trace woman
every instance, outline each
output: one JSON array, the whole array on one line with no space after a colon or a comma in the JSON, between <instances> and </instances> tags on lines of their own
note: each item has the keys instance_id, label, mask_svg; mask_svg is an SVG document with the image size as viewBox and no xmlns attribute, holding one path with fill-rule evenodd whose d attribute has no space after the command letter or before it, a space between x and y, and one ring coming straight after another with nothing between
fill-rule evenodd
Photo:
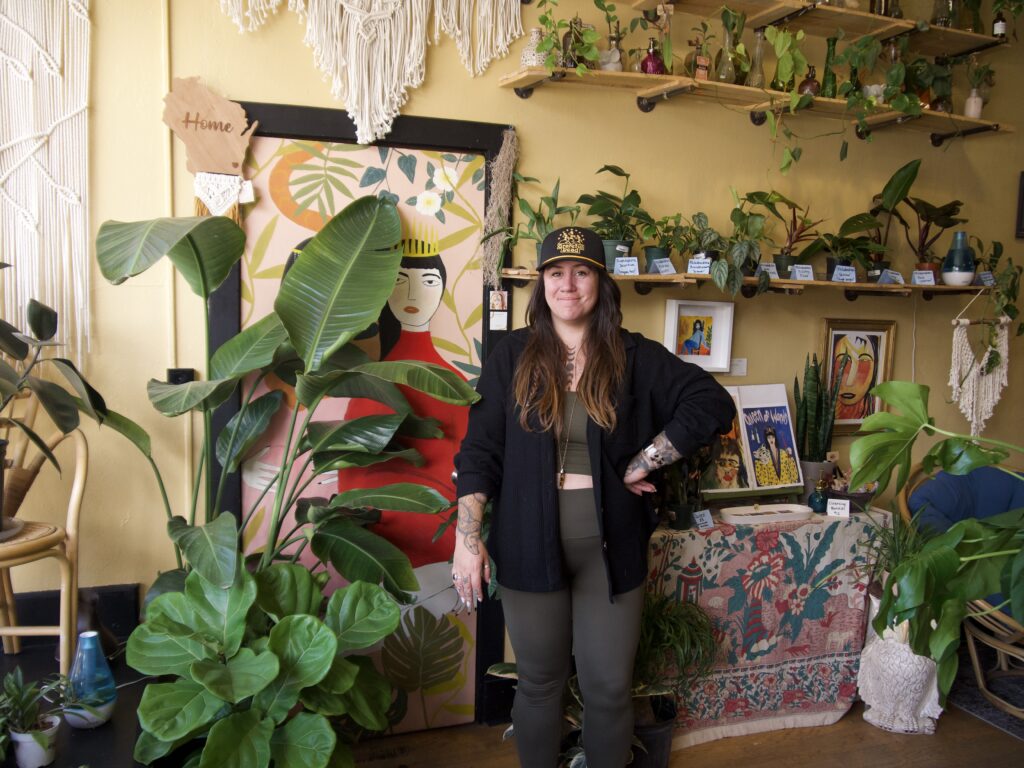
<instances>
[{"instance_id":1,"label":"woman","mask_svg":"<svg viewBox=\"0 0 1024 768\"><path fill-rule=\"evenodd\" d=\"M691 336L684 341L684 353L690 355L710 355L710 349L705 345L704 324L702 320L698 319L693 321L693 328Z\"/></svg>"},{"instance_id":2,"label":"woman","mask_svg":"<svg viewBox=\"0 0 1024 768\"><path fill-rule=\"evenodd\" d=\"M845 360L847 365L845 374L840 382L835 418L840 421L863 420L874 412L874 399L869 393L876 383L877 338L858 334L843 334L835 344L833 355L833 366L831 382L837 377Z\"/></svg>"},{"instance_id":3,"label":"woman","mask_svg":"<svg viewBox=\"0 0 1024 768\"><path fill-rule=\"evenodd\" d=\"M583 743L590 768L622 768L628 760L633 724L630 692L646 572L647 541L657 520L642 494L655 491L648 474L706 444L731 425L735 408L730 395L699 367L681 361L661 345L621 329L620 292L605 270L601 239L590 230L570 226L551 232L542 243L537 282L527 310L528 328L514 331L496 346L483 369L478 389L483 398L471 408L468 431L457 458L459 509L452 577L459 595L469 608L482 598L482 582L490 580L488 553L493 559L519 678L512 714L520 763L527 768L554 768L561 734L562 694L574 654L585 708ZM480 536L484 505L494 501L486 547Z\"/></svg>"},{"instance_id":4,"label":"woman","mask_svg":"<svg viewBox=\"0 0 1024 768\"><path fill-rule=\"evenodd\" d=\"M754 453L755 473L759 487L795 484L799 482L799 475L795 460L792 454L788 448L780 451L776 431L772 426L766 426L763 435L763 443Z\"/></svg>"}]
</instances>

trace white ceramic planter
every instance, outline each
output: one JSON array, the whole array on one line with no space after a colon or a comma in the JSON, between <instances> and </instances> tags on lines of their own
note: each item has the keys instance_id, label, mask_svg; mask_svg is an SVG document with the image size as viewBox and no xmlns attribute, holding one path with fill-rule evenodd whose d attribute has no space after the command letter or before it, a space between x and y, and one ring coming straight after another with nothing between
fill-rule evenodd
<instances>
[{"instance_id":1,"label":"white ceramic planter","mask_svg":"<svg viewBox=\"0 0 1024 768\"><path fill-rule=\"evenodd\" d=\"M52 715L47 717L47 722L51 724L46 730L26 733L10 732L10 737L14 745L17 764L20 768L41 768L54 762L55 756L56 734L60 724L60 719Z\"/></svg>"},{"instance_id":2,"label":"white ceramic planter","mask_svg":"<svg viewBox=\"0 0 1024 768\"><path fill-rule=\"evenodd\" d=\"M964 111L964 116L977 119L981 117L984 101L977 89L971 89L970 94L965 100Z\"/></svg>"}]
</instances>

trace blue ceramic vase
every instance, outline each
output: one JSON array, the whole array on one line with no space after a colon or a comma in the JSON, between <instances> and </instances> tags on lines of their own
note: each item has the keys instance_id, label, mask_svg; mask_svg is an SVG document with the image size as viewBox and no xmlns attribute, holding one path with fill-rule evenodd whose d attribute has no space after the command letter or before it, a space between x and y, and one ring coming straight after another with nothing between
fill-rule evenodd
<instances>
[{"instance_id":1,"label":"blue ceramic vase","mask_svg":"<svg viewBox=\"0 0 1024 768\"><path fill-rule=\"evenodd\" d=\"M973 282L976 265L974 249L969 246L967 232L957 231L954 235L953 242L942 264L942 276L944 284L952 286L968 286Z\"/></svg>"},{"instance_id":2,"label":"blue ceramic vase","mask_svg":"<svg viewBox=\"0 0 1024 768\"><path fill-rule=\"evenodd\" d=\"M72 667L69 676L69 693L72 700L65 706L65 718L69 725L78 728L94 728L108 721L112 715L117 695L116 686L112 673L102 650L97 631L88 631L80 634Z\"/></svg>"}]
</instances>

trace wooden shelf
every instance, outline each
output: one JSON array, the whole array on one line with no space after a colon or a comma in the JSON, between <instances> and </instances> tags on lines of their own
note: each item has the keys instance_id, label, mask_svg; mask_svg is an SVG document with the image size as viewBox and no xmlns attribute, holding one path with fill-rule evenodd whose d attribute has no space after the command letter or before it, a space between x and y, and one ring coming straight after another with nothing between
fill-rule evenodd
<instances>
[{"instance_id":1,"label":"wooden shelf","mask_svg":"<svg viewBox=\"0 0 1024 768\"><path fill-rule=\"evenodd\" d=\"M927 30L913 32L910 43L910 50L924 56L952 57L980 51L1007 44L1007 40L983 34L952 28L930 26Z\"/></svg>"},{"instance_id":2,"label":"wooden shelf","mask_svg":"<svg viewBox=\"0 0 1024 768\"><path fill-rule=\"evenodd\" d=\"M849 43L866 35L873 35L883 40L909 32L915 27L915 21L904 19L896 19L862 11L823 5L817 5L811 10L786 22L786 27L793 31L802 30L809 35L826 38L836 36L837 30L842 29L845 34L843 39Z\"/></svg>"}]
</instances>

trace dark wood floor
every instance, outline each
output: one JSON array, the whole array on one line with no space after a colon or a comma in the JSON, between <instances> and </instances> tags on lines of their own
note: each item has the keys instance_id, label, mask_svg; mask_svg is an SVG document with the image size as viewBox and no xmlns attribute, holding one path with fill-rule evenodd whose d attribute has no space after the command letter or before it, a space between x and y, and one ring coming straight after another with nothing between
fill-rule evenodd
<instances>
[{"instance_id":1,"label":"dark wood floor","mask_svg":"<svg viewBox=\"0 0 1024 768\"><path fill-rule=\"evenodd\" d=\"M841 720L833 726L786 730L716 741L673 752L670 768L794 768L802 765L817 768L896 768L1022 768L1024 764L1024 742L954 707L942 715L934 736L895 735L878 729L863 720L859 703ZM513 743L500 741L504 726L464 726L378 739L358 746L355 764L361 768L519 768Z\"/></svg>"}]
</instances>

